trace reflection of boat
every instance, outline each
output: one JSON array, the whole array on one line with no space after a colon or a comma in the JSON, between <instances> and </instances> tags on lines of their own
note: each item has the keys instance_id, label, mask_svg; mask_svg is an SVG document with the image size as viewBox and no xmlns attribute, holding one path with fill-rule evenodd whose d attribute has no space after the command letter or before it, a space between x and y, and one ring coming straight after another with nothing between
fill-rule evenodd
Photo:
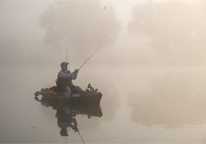
<instances>
[{"instance_id":1,"label":"reflection of boat","mask_svg":"<svg viewBox=\"0 0 206 144\"><path fill-rule=\"evenodd\" d=\"M51 87L53 88L45 89L41 89L41 92L39 92L40 95L41 93L43 97L42 97L44 101L45 101L52 104L57 103L74 104L94 105L96 105L100 104L100 99L101 101L102 94L101 92L93 91L79 92L75 92L71 93L70 97L69 98L64 96L64 93L57 92L55 91L55 87ZM36 93L35 92L35 96L39 95Z\"/></svg>"},{"instance_id":2,"label":"reflection of boat","mask_svg":"<svg viewBox=\"0 0 206 144\"><path fill-rule=\"evenodd\" d=\"M51 107L57 109L61 109L65 111L66 113L70 113L71 112L76 115L87 115L90 119L91 115L93 117L102 117L102 111L100 105L71 105L59 103L48 103L43 96L41 100L39 100L36 96L35 98L36 100L40 102L41 102L41 104L47 107Z\"/></svg>"},{"instance_id":3,"label":"reflection of boat","mask_svg":"<svg viewBox=\"0 0 206 144\"><path fill-rule=\"evenodd\" d=\"M102 115L103 115L101 110L100 105L89 105L91 106L85 105L68 105L57 103L53 104L45 102L43 97L40 101L38 98L39 97L35 97L36 100L40 102L41 102L42 105L48 107L52 107L52 109L56 110L57 123L59 128L61 128L60 133L61 136L68 136L67 129L67 128L71 128L72 129L79 134L84 143L84 141L81 136L78 128L78 124L76 118L75 119L76 115L86 116L85 115L89 117L87 118L96 117L102 117Z\"/></svg>"}]
</instances>

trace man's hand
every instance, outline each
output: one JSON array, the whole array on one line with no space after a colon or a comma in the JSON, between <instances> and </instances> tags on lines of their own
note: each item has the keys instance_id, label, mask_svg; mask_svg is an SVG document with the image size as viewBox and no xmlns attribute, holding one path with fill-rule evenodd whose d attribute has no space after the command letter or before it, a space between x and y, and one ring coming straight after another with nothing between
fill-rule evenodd
<instances>
[{"instance_id":1,"label":"man's hand","mask_svg":"<svg viewBox=\"0 0 206 144\"><path fill-rule=\"evenodd\" d=\"M73 73L77 74L79 71L78 69L75 69Z\"/></svg>"}]
</instances>

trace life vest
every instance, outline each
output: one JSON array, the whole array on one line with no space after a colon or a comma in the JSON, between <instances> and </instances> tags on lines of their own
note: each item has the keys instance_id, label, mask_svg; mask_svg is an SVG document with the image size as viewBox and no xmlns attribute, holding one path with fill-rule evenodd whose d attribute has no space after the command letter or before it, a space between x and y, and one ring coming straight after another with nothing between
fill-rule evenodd
<instances>
[{"instance_id":1,"label":"life vest","mask_svg":"<svg viewBox=\"0 0 206 144\"><path fill-rule=\"evenodd\" d=\"M70 86L69 87L73 86L72 82L72 78L63 78L59 77L59 74L57 77L57 81L56 82L58 91L63 91L66 86ZM65 72L62 70L64 73L68 74L71 72L69 71Z\"/></svg>"}]
</instances>

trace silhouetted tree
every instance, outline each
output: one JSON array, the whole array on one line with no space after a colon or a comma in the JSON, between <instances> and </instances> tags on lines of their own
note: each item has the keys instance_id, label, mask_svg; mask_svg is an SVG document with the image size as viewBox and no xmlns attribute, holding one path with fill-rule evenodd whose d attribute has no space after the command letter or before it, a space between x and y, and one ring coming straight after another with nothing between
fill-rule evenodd
<instances>
[{"instance_id":1,"label":"silhouetted tree","mask_svg":"<svg viewBox=\"0 0 206 144\"><path fill-rule=\"evenodd\" d=\"M91 55L91 51L97 48L102 42L112 45L117 37L118 36L118 32L120 28L120 23L116 20L115 15L114 9L111 7L107 7L107 9L100 5L100 3L96 1L56 1L54 5L50 5L42 15L40 21L40 25L46 30L45 39L45 43L50 46L58 49L62 46L64 46L65 34L65 30L68 35L68 42L70 47L80 54L85 54L88 50Z\"/></svg>"},{"instance_id":2,"label":"silhouetted tree","mask_svg":"<svg viewBox=\"0 0 206 144\"><path fill-rule=\"evenodd\" d=\"M204 2L199 2L189 3L177 1L173 1L156 3L150 1L144 4L138 5L133 8L132 12L133 20L129 23L128 28L129 33L143 37L149 37L149 41L148 43L155 53L158 64L165 65L171 65L175 66L186 65L194 66L199 65L206 64L206 59L204 55L205 51L206 43L205 39L206 35L206 15L205 11L206 7Z\"/></svg>"}]
</instances>

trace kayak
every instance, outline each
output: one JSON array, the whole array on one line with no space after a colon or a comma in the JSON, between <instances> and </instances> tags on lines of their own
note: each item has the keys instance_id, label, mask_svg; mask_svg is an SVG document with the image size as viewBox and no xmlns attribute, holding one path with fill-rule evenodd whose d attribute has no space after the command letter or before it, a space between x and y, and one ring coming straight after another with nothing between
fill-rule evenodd
<instances>
[{"instance_id":1,"label":"kayak","mask_svg":"<svg viewBox=\"0 0 206 144\"><path fill-rule=\"evenodd\" d=\"M65 96L65 92L57 92L55 91L55 87L50 87L52 88L47 89L49 88L41 89L40 95L41 93L42 95L42 100L48 103L53 104L58 103L74 105L78 104L85 105L99 105L102 97L102 93L100 92L94 91L90 91L74 92L69 95L69 97ZM35 97L37 97L36 95Z\"/></svg>"}]
</instances>

